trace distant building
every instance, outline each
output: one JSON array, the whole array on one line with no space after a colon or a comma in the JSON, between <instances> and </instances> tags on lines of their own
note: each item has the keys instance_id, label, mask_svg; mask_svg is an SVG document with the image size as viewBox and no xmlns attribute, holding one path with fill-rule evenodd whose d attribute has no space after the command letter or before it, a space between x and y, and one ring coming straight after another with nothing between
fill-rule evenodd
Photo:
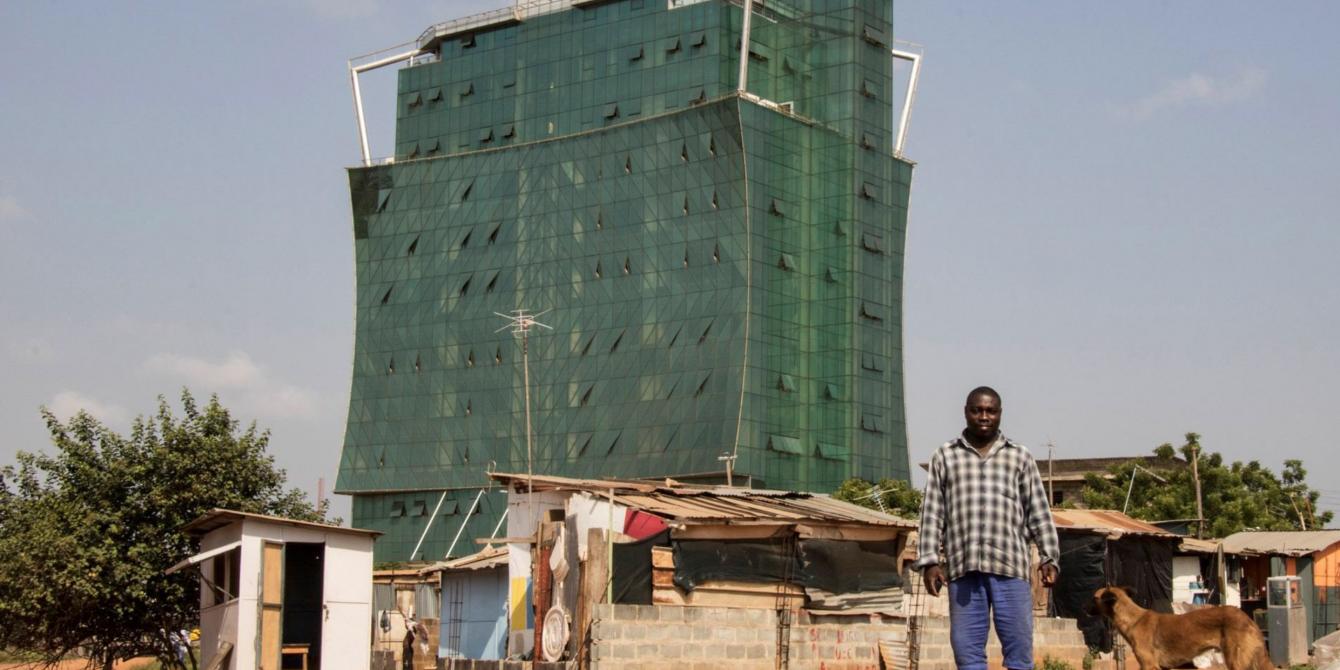
<instances>
[{"instance_id":1,"label":"distant building","mask_svg":"<svg viewBox=\"0 0 1340 670\"><path fill-rule=\"evenodd\" d=\"M724 482L731 462L735 485L831 493L847 477L908 479L901 344L903 252L912 163L896 155L891 3L884 0L775 0L754 4L747 95L736 94L742 12L739 3L722 0L545 0L432 26L417 41L418 52L398 74L395 158L349 170L357 283L356 333L350 406L336 492L353 495L352 523L386 533L376 547L378 561L436 560L471 551L475 537L488 537L505 509L501 495L481 495L488 470L525 472L527 455L521 349L497 315L524 307L552 327L529 338L535 473L579 477L670 477L691 482Z\"/></svg>"},{"instance_id":2,"label":"distant building","mask_svg":"<svg viewBox=\"0 0 1340 670\"><path fill-rule=\"evenodd\" d=\"M1082 494L1087 475L1093 474L1108 480L1115 479L1110 469L1135 461L1140 467L1157 473L1164 470L1185 468L1189 465L1180 458L1164 459L1153 456L1080 458L1047 460L1044 454L1034 453L1043 483L1051 493L1051 503L1055 508L1065 504L1083 509ZM924 462L919 465L924 470L928 469L929 464ZM1142 485L1137 481L1136 486ZM1148 476L1143 473L1139 476Z\"/></svg>"}]
</instances>

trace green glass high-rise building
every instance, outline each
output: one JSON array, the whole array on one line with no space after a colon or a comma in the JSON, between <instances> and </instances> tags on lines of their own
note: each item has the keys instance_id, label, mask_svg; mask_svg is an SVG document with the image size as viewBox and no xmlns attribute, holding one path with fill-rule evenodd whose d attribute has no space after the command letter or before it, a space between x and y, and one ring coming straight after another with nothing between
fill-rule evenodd
<instances>
[{"instance_id":1,"label":"green glass high-rise building","mask_svg":"<svg viewBox=\"0 0 1340 670\"><path fill-rule=\"evenodd\" d=\"M383 531L377 561L441 559L459 532L454 555L469 553L497 527L504 496L479 493L489 471L527 471L522 350L498 314L526 308L551 327L528 339L535 473L591 478L670 477L689 482L724 482L731 462L735 485L830 492L848 477L908 479L902 364L902 273L911 163L895 155L891 4L886 0L771 0L754 4L746 94L737 93L741 5L727 0L549 0L431 27L417 42L422 54L398 71L395 159L349 170L356 252L357 316L352 393L336 492L353 495L353 525Z\"/></svg>"}]
</instances>

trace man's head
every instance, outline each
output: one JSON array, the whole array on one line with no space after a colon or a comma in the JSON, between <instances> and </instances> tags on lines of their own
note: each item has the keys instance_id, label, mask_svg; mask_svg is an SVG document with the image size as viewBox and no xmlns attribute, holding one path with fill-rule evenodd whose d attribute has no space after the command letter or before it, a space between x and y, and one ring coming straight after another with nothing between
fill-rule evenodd
<instances>
[{"instance_id":1,"label":"man's head","mask_svg":"<svg viewBox=\"0 0 1340 670\"><path fill-rule=\"evenodd\" d=\"M964 412L966 422L965 435L981 439L988 439L994 437L999 430L1002 413L1002 408L1000 396L993 388L982 386L972 390L968 395L965 403Z\"/></svg>"}]
</instances>

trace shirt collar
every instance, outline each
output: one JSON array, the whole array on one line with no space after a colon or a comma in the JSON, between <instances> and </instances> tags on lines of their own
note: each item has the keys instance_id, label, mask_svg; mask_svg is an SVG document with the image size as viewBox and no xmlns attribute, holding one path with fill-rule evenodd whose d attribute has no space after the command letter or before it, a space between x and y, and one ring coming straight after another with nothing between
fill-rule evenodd
<instances>
[{"instance_id":1,"label":"shirt collar","mask_svg":"<svg viewBox=\"0 0 1340 670\"><path fill-rule=\"evenodd\" d=\"M997 451L1009 443L1009 439L1004 436L1003 432L998 431L995 438L988 449L984 458L989 458L994 455ZM976 448L965 440L961 433L956 441L956 445L970 450L980 455Z\"/></svg>"}]
</instances>

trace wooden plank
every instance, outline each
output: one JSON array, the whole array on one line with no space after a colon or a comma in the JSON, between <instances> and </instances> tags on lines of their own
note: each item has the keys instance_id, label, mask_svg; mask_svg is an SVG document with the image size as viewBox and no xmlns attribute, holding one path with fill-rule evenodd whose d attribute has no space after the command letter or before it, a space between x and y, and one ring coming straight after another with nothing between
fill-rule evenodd
<instances>
[{"instance_id":1,"label":"wooden plank","mask_svg":"<svg viewBox=\"0 0 1340 670\"><path fill-rule=\"evenodd\" d=\"M705 525L694 525L672 530L671 534L673 539L761 539L774 537L787 531L791 526L784 524L758 524L738 525L709 524Z\"/></svg>"},{"instance_id":2,"label":"wooden plank","mask_svg":"<svg viewBox=\"0 0 1340 670\"><path fill-rule=\"evenodd\" d=\"M536 539L532 534L528 536L494 538L477 538L473 541L477 544L534 544Z\"/></svg>"},{"instance_id":3,"label":"wooden plank","mask_svg":"<svg viewBox=\"0 0 1340 670\"><path fill-rule=\"evenodd\" d=\"M652 577L653 588L672 588L675 586L673 581L674 571L655 569L657 570L653 570Z\"/></svg>"},{"instance_id":4,"label":"wooden plank","mask_svg":"<svg viewBox=\"0 0 1340 670\"><path fill-rule=\"evenodd\" d=\"M715 592L760 593L774 595L785 592L795 595L804 595L804 589L796 584L786 585L784 591L782 585L777 583L756 583L727 580L714 580L700 583L694 588L694 592L702 591Z\"/></svg>"},{"instance_id":5,"label":"wooden plank","mask_svg":"<svg viewBox=\"0 0 1340 670\"><path fill-rule=\"evenodd\" d=\"M652 547L652 562L653 568L667 568L673 570L675 566L674 564L673 551L672 547Z\"/></svg>"},{"instance_id":6,"label":"wooden plank","mask_svg":"<svg viewBox=\"0 0 1340 670\"><path fill-rule=\"evenodd\" d=\"M580 584L576 612L577 666L582 669L589 668L590 660L587 655L589 651L588 636L595 606L604 600L609 572L608 555L605 547L607 535L603 529L592 528L588 530L587 545L587 559L580 564Z\"/></svg>"},{"instance_id":7,"label":"wooden plank","mask_svg":"<svg viewBox=\"0 0 1340 670\"><path fill-rule=\"evenodd\" d=\"M262 548L261 585L260 601L261 607L259 626L260 626L260 643L258 663L259 670L280 670L281 665L283 585L283 565L284 547L282 543L265 541Z\"/></svg>"},{"instance_id":8,"label":"wooden plank","mask_svg":"<svg viewBox=\"0 0 1340 670\"><path fill-rule=\"evenodd\" d=\"M882 541L895 540L908 533L908 529L896 527L864 527L832 525L796 524L797 535L804 538L862 541Z\"/></svg>"},{"instance_id":9,"label":"wooden plank","mask_svg":"<svg viewBox=\"0 0 1340 670\"><path fill-rule=\"evenodd\" d=\"M707 607L720 607L742 609L776 609L781 599L776 593L763 593L720 591L706 591L698 589L686 594L674 589L657 588L653 590L653 604ZM785 604L790 607L800 607L804 605L804 594L792 594L785 596Z\"/></svg>"}]
</instances>

